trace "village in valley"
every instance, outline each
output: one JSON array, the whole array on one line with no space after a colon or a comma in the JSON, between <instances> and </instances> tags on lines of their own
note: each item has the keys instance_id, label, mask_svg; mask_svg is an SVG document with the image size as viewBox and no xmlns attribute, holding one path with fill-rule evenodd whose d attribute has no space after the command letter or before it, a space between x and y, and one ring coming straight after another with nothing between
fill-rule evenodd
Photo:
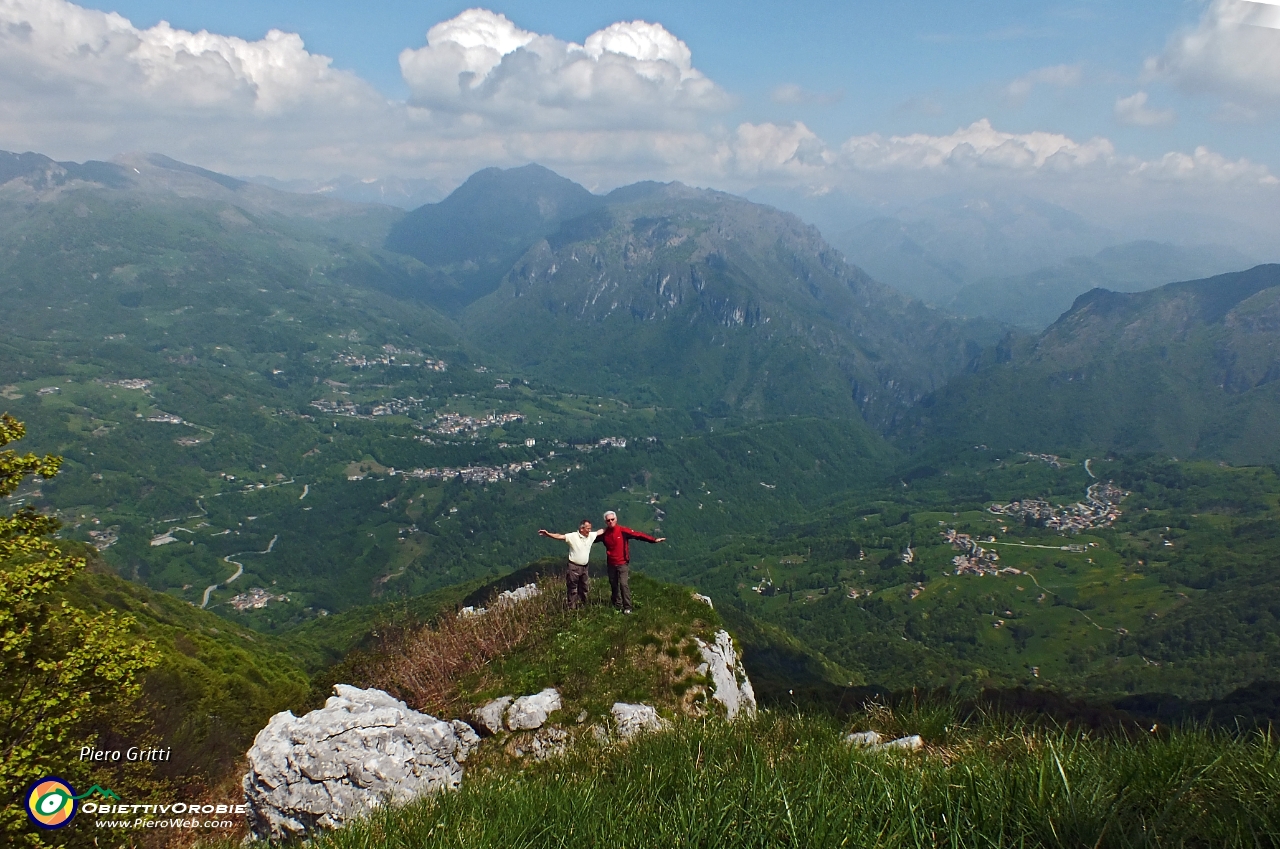
<instances>
[{"instance_id":1,"label":"village in valley","mask_svg":"<svg viewBox=\"0 0 1280 849\"><path fill-rule=\"evenodd\" d=\"M1085 500L1061 507L1041 498L1022 499L1003 504L992 504L987 509L989 513L1029 526L1071 535L1112 526L1121 516L1120 503L1130 494L1110 482L1096 481L1088 486ZM994 576L1004 574L1019 575L1022 571L1012 567L1001 566L999 553L983 546L982 542L989 546L1013 543L1000 543L993 534L981 542L969 534L948 527L941 536L961 553L951 559L957 575ZM1028 453L1026 457L1046 463L1052 468L1061 469L1065 464L1058 455ZM1063 544L1060 550L1080 553L1086 551L1087 546L1079 544ZM1001 526L1001 532L1008 532L1008 526ZM1087 461L1084 469L1091 475Z\"/></svg>"},{"instance_id":2,"label":"village in valley","mask_svg":"<svg viewBox=\"0 0 1280 849\"><path fill-rule=\"evenodd\" d=\"M390 344L386 344L381 347L382 354L378 355L368 356L347 351L335 354L334 363L358 370L380 366L411 367L421 367L434 372L447 372L447 365L444 361L423 355L420 351L400 349Z\"/></svg>"},{"instance_id":3,"label":"village in valley","mask_svg":"<svg viewBox=\"0 0 1280 849\"><path fill-rule=\"evenodd\" d=\"M1096 482L1088 487L1085 500L1063 507L1054 506L1044 499L1024 499L1001 505L997 504L988 507L989 512L1048 529L1068 533L1074 533L1111 526L1121 515L1119 504L1129 494L1108 482Z\"/></svg>"}]
</instances>

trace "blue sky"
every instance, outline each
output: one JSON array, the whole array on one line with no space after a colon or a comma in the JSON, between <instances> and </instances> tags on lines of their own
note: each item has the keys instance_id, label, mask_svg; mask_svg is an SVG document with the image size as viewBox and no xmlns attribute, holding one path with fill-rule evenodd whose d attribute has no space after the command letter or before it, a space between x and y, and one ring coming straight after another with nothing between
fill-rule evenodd
<instances>
[{"instance_id":1,"label":"blue sky","mask_svg":"<svg viewBox=\"0 0 1280 849\"><path fill-rule=\"evenodd\" d=\"M920 0L895 3L824 3L801 0L784 3L728 3L706 0L680 4L653 0L636 3L560 1L485 4L524 28L576 42L617 20L645 19L660 23L691 47L697 67L740 99L739 117L748 120L803 120L821 134L945 132L979 118L1001 116L1012 130L1049 129L1085 137L1118 132L1111 108L1117 98L1137 91L1144 58L1158 54L1174 32L1197 22L1201 5L1157 0L1020 3L998 0L959 4ZM391 98L408 96L396 59L403 49L420 46L429 27L468 8L467 4L418 3L396 0L373 4L224 0L125 0L84 6L121 13L142 29L163 20L190 31L202 29L255 40L272 28L301 33L309 50L332 57L336 66L353 70ZM1171 140L1186 145L1234 143L1240 131L1202 122L1204 107L1170 87L1156 86L1165 101L1193 111L1192 118L1158 132L1123 132L1130 147L1161 153ZM1035 69L1061 64L1080 64L1089 81L1072 91L1013 106L1001 96L1002 87ZM811 104L775 104L770 93L781 85L797 85L820 96ZM1260 138L1240 138L1240 155L1275 156L1280 146L1260 145Z\"/></svg>"},{"instance_id":2,"label":"blue sky","mask_svg":"<svg viewBox=\"0 0 1280 849\"><path fill-rule=\"evenodd\" d=\"M1181 119L1154 131L1118 125L1112 110L1115 100L1140 90L1144 59L1159 54L1176 31L1193 26L1203 12L1203 4L1157 0L1054 2L848 2L507 2L486 4L521 27L579 43L592 32L616 21L639 19L660 22L691 47L697 67L740 99L736 115L746 120L802 120L820 134L839 137L864 133L943 133L986 116L1015 132L1049 129L1081 137L1104 135L1121 139L1133 153L1157 154L1171 147L1205 145L1264 161L1280 171L1280 147L1270 138L1276 127L1225 125L1211 120L1218 103L1160 83L1147 86L1166 108L1175 108ZM368 5L343 2L285 2L124 0L112 3L85 3L87 7L119 12L142 29L163 20L192 32L204 29L256 41L272 28L301 33L309 50L334 58L336 66L355 71L391 98L405 98L408 93L396 60L401 50L421 46L427 28L468 8L468 4L391 0ZM1001 94L1012 81L1041 67L1080 65L1081 84L1014 104ZM798 85L817 96L808 104L776 104L769 96L777 86Z\"/></svg>"},{"instance_id":3,"label":"blue sky","mask_svg":"<svg viewBox=\"0 0 1280 849\"><path fill-rule=\"evenodd\" d=\"M1122 203L1242 210L1245 217L1275 218L1280 170L1280 29L1255 26L1258 10L1280 12L1280 0L1164 0L1045 2L707 2L495 2L474 13L465 4L133 0L74 4L63 0L12 0L0 15L0 148L34 149L65 158L104 158L126 150L154 150L231 173L295 177L424 177L449 187L478 167L540 161L599 190L640 178L677 179L739 191L766 188L812 194L844 193L872 202L944 191L1020 191L1074 204ZM301 36L266 38L271 29Z\"/></svg>"}]
</instances>

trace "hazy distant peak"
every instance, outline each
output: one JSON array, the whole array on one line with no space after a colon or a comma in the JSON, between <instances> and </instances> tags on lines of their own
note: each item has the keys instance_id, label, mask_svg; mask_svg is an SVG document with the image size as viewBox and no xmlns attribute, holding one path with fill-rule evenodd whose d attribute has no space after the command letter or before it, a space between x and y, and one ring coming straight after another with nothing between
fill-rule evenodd
<instances>
[{"instance_id":1,"label":"hazy distant peak","mask_svg":"<svg viewBox=\"0 0 1280 849\"><path fill-rule=\"evenodd\" d=\"M22 180L26 191L44 192L59 189L76 182L94 183L112 187L118 187L127 184L127 177L119 166L109 163L91 160L82 164L73 162L57 162L44 155L32 152L19 153L0 151L0 185Z\"/></svg>"},{"instance_id":2,"label":"hazy distant peak","mask_svg":"<svg viewBox=\"0 0 1280 849\"><path fill-rule=\"evenodd\" d=\"M199 176L216 183L230 190L237 190L245 186L247 182L223 174L178 161L159 153L152 153L145 156L145 161L161 169L191 174Z\"/></svg>"}]
</instances>

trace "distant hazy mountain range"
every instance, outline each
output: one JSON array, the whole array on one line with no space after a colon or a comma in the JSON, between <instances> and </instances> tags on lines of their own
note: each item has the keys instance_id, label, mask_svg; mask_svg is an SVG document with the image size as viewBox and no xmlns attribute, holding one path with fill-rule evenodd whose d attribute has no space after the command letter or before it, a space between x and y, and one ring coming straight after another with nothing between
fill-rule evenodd
<instances>
[{"instance_id":1,"label":"distant hazy mountain range","mask_svg":"<svg viewBox=\"0 0 1280 849\"><path fill-rule=\"evenodd\" d=\"M943 196L890 217L876 217L837 233L833 243L875 278L925 301L960 315L987 317L1035 331L1043 329L1069 308L1076 297L1097 286L1120 291L1139 291L1172 282L1248 268L1256 262L1244 252L1214 241L1224 235L1218 228L1205 230L1198 243L1175 245L1148 239L1132 241L1058 206L1030 199L1005 201Z\"/></svg>"},{"instance_id":2,"label":"distant hazy mountain range","mask_svg":"<svg viewBox=\"0 0 1280 849\"><path fill-rule=\"evenodd\" d=\"M1114 234L1061 207L1030 199L1001 201L947 195L891 216L872 219L832 237L835 244L876 278L929 303L945 306L964 286L984 278L1030 272L1075 256L1090 255L1120 240Z\"/></svg>"},{"instance_id":3,"label":"distant hazy mountain range","mask_svg":"<svg viewBox=\"0 0 1280 849\"><path fill-rule=\"evenodd\" d=\"M1034 331L1042 330L1067 311L1078 296L1094 288L1103 288L1120 292L1144 291L1170 282L1210 276L1228 270L1241 270L1255 264L1250 258L1232 248L1214 245L1183 247L1141 240L1106 248L1091 257L1073 257L1051 266L1015 276L986 278L962 287L945 306L959 315L989 317Z\"/></svg>"},{"instance_id":4,"label":"distant hazy mountain range","mask_svg":"<svg viewBox=\"0 0 1280 849\"><path fill-rule=\"evenodd\" d=\"M257 175L242 177L243 181L256 183L281 191L303 194L314 194L354 203L379 203L406 209L411 209L441 200L448 192L439 181L420 178L361 178L345 175L327 180L298 179L282 180L267 176Z\"/></svg>"}]
</instances>

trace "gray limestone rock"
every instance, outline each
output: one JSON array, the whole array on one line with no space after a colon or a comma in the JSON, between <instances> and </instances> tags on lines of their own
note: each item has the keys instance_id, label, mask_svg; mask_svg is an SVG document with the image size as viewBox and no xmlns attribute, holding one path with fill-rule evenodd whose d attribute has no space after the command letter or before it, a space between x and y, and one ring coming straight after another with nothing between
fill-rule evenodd
<instances>
[{"instance_id":1,"label":"gray limestone rock","mask_svg":"<svg viewBox=\"0 0 1280 849\"><path fill-rule=\"evenodd\" d=\"M621 739L627 739L639 733L661 730L666 724L653 707L642 704L631 704L618 702L612 706L611 712L618 735Z\"/></svg>"},{"instance_id":2,"label":"gray limestone rock","mask_svg":"<svg viewBox=\"0 0 1280 849\"><path fill-rule=\"evenodd\" d=\"M696 641L704 662L699 668L699 673L711 675L713 687L712 698L725 705L727 718L731 720L742 714L753 717L758 709L752 686L734 648L731 636L724 629L716 633L714 644L708 644L700 639Z\"/></svg>"},{"instance_id":3,"label":"gray limestone rock","mask_svg":"<svg viewBox=\"0 0 1280 849\"><path fill-rule=\"evenodd\" d=\"M512 590L503 591L497 597L494 603L496 607L514 604L541 595L541 590L536 583L531 583ZM479 617L487 614L488 609L484 607L466 606L458 611L457 618L464 618Z\"/></svg>"},{"instance_id":4,"label":"gray limestone rock","mask_svg":"<svg viewBox=\"0 0 1280 849\"><path fill-rule=\"evenodd\" d=\"M496 604L502 605L515 603L536 597L541 594L541 590L536 583L531 583L512 590L503 591L498 595Z\"/></svg>"},{"instance_id":5,"label":"gray limestone rock","mask_svg":"<svg viewBox=\"0 0 1280 849\"><path fill-rule=\"evenodd\" d=\"M249 770L242 780L253 836L265 840L304 836L320 828L334 828L385 803L401 804L432 791L457 788L463 776L462 764L480 740L467 723L443 721L412 710L383 691L338 684L323 708L298 717L287 711L276 714L257 736L247 756Z\"/></svg>"},{"instance_id":6,"label":"gray limestone rock","mask_svg":"<svg viewBox=\"0 0 1280 849\"><path fill-rule=\"evenodd\" d=\"M508 707L514 700L514 696L504 696L490 702L483 706L474 710L472 714L480 731L490 734L496 734L504 730L503 717Z\"/></svg>"},{"instance_id":7,"label":"gray limestone rock","mask_svg":"<svg viewBox=\"0 0 1280 849\"><path fill-rule=\"evenodd\" d=\"M517 698L511 705L507 712L506 721L507 727L513 731L538 729L545 723L549 715L562 707L561 696L555 688L548 688L536 694Z\"/></svg>"}]
</instances>

